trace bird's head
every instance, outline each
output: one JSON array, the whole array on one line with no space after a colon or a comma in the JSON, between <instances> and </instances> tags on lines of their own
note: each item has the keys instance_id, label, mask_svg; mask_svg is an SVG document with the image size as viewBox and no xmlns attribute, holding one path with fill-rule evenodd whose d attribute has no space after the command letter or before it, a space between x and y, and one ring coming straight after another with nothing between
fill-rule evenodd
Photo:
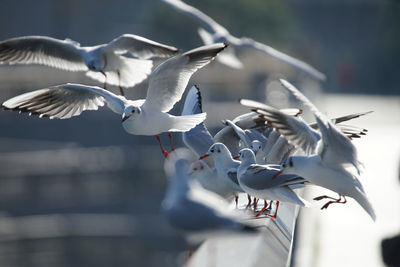
<instances>
[{"instance_id":1,"label":"bird's head","mask_svg":"<svg viewBox=\"0 0 400 267\"><path fill-rule=\"evenodd\" d=\"M239 155L239 160L242 162L248 162L252 164L255 164L256 162L255 155L253 151L253 150L247 148L243 148L245 149L240 150Z\"/></svg>"},{"instance_id":2,"label":"bird's head","mask_svg":"<svg viewBox=\"0 0 400 267\"><path fill-rule=\"evenodd\" d=\"M134 118L140 114L141 112L141 108L136 106L127 106L124 110L124 111L122 115L122 122L126 121L127 119Z\"/></svg>"},{"instance_id":3,"label":"bird's head","mask_svg":"<svg viewBox=\"0 0 400 267\"><path fill-rule=\"evenodd\" d=\"M102 65L100 61L95 58L91 58L93 59L86 60L86 64L89 69L90 70L95 72L99 72L102 71Z\"/></svg>"},{"instance_id":4,"label":"bird's head","mask_svg":"<svg viewBox=\"0 0 400 267\"><path fill-rule=\"evenodd\" d=\"M209 156L213 157L215 160L215 158L224 157L231 157L230 151L228 149L224 144L220 143L216 143L211 146L210 147L206 154L203 155L199 158L202 159Z\"/></svg>"},{"instance_id":5,"label":"bird's head","mask_svg":"<svg viewBox=\"0 0 400 267\"><path fill-rule=\"evenodd\" d=\"M262 148L262 143L258 140L253 140L250 146L250 148L254 153L256 156L259 150L260 151Z\"/></svg>"}]
</instances>

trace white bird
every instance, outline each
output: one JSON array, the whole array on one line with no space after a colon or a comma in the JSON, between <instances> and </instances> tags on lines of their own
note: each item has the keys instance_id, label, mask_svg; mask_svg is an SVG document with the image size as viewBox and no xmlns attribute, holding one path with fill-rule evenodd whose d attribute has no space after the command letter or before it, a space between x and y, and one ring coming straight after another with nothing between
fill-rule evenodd
<instances>
[{"instance_id":1,"label":"white bird","mask_svg":"<svg viewBox=\"0 0 400 267\"><path fill-rule=\"evenodd\" d=\"M233 190L237 192L243 192L243 190L240 186L237 179L237 169L240 165L240 161L233 159L231 154L227 147L222 143L214 143L209 149L207 153L202 155L199 159L203 159L209 156L213 158L217 172L219 176L225 184Z\"/></svg>"},{"instance_id":2,"label":"white bird","mask_svg":"<svg viewBox=\"0 0 400 267\"><path fill-rule=\"evenodd\" d=\"M296 194L288 185L295 185L304 184L305 180L296 175L285 175L280 178L282 179L272 179L280 170L279 165L262 165L256 164L256 159L254 153L251 149L246 148L239 151L239 158L241 163L237 170L239 183L242 189L248 194L260 199L269 200L274 200L278 201L274 216L268 215L275 219L278 211L279 202L285 202L299 205L304 207L306 206L310 206L308 202ZM266 208L266 201L263 209L255 216L259 216Z\"/></svg>"},{"instance_id":3,"label":"white bird","mask_svg":"<svg viewBox=\"0 0 400 267\"><path fill-rule=\"evenodd\" d=\"M192 244L198 244L207 238L218 235L229 233L256 233L256 229L241 222L238 216L233 211L229 209L229 205L224 199L213 193L204 189L193 180L189 174L189 163L186 159L178 157L174 163L174 170L167 173L170 178L170 182L167 189L165 197L162 204L162 210L171 225L184 234L188 242Z\"/></svg>"},{"instance_id":4,"label":"white bird","mask_svg":"<svg viewBox=\"0 0 400 267\"><path fill-rule=\"evenodd\" d=\"M201 37L206 44L218 42L226 42L230 44L230 53L222 56L221 59L223 63L234 68L241 68L242 64L239 59L235 56L234 49L239 48L245 48L255 50L265 54L271 56L296 68L307 73L318 80L325 80L326 76L322 73L306 63L281 52L271 47L248 38L242 37L243 38L238 38L230 34L227 29L226 29L201 11L179 0L161 0L182 13L197 20L206 30L200 28L199 33Z\"/></svg>"},{"instance_id":5,"label":"white bird","mask_svg":"<svg viewBox=\"0 0 400 267\"><path fill-rule=\"evenodd\" d=\"M281 80L282 85L292 93L297 99L310 108L316 119L322 137L318 141L315 134L307 124L296 118L289 120L282 120L273 127L286 138L291 143L307 152L307 156L289 156L282 165L282 169L281 173L288 174L297 174L314 184L332 190L339 194L338 200L327 196L316 197L315 200L320 200L326 198L333 199L323 206L322 209L326 208L333 203L346 203L346 196L354 198L375 221L376 217L375 212L358 177L347 169L348 165L354 167L359 174L361 165L358 159L357 154L356 147L351 143L350 139L340 132L330 120L326 119L310 101L299 91L295 87L285 80Z\"/></svg>"},{"instance_id":6,"label":"white bird","mask_svg":"<svg viewBox=\"0 0 400 267\"><path fill-rule=\"evenodd\" d=\"M158 57L170 57L178 52L177 48L158 43L140 36L129 34L125 34L118 37L107 44L83 47L78 43L69 39L61 40L44 36L28 36L13 38L0 42L0 64L39 64L69 71L85 71L87 76L98 81L104 81L104 88L107 84L120 86L121 94L123 94L122 87L131 87L142 81L151 73L151 69L153 65L151 58ZM131 57L124 56L128 53Z\"/></svg>"},{"instance_id":7,"label":"white bird","mask_svg":"<svg viewBox=\"0 0 400 267\"><path fill-rule=\"evenodd\" d=\"M20 95L5 101L2 106L6 109L16 110L53 118L64 119L79 115L85 110L95 110L106 103L109 108L116 113L122 115L122 126L128 133L138 135L155 135L159 141L158 134L165 132L181 132L189 130L204 120L206 113L184 116L174 116L167 113L181 97L192 74L206 65L218 55L227 45L221 43L212 45L200 47L169 59L158 66L151 75L149 81L149 86L146 99L134 100L127 100L124 96L119 96L101 88L97 87L73 84L66 84L38 90ZM162 147L160 143L163 153L167 155Z\"/></svg>"}]
</instances>

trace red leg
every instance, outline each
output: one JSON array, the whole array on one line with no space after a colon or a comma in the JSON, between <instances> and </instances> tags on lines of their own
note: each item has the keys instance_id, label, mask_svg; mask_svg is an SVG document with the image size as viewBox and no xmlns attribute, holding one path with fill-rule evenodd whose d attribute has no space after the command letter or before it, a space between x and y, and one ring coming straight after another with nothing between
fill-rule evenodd
<instances>
[{"instance_id":1,"label":"red leg","mask_svg":"<svg viewBox=\"0 0 400 267\"><path fill-rule=\"evenodd\" d=\"M248 201L246 208L247 210L251 205L251 197L248 193L247 195Z\"/></svg>"},{"instance_id":2,"label":"red leg","mask_svg":"<svg viewBox=\"0 0 400 267\"><path fill-rule=\"evenodd\" d=\"M345 197L346 196L343 196L343 200L342 201L342 197L340 194L339 199L337 199L334 201L330 201L325 204L321 209L322 211L322 209L326 209L328 208L330 204L337 203L343 204L347 203L347 201Z\"/></svg>"},{"instance_id":3,"label":"red leg","mask_svg":"<svg viewBox=\"0 0 400 267\"><path fill-rule=\"evenodd\" d=\"M272 215L272 216L268 214L267 216L269 216L271 218L275 219L277 216L277 214L279 206L279 201L276 201L276 209L274 215Z\"/></svg>"},{"instance_id":4,"label":"red leg","mask_svg":"<svg viewBox=\"0 0 400 267\"><path fill-rule=\"evenodd\" d=\"M104 71L100 71L104 76L105 78L103 87L105 88L103 89L107 89L107 85L106 87L107 83L107 76L105 72Z\"/></svg>"},{"instance_id":5,"label":"red leg","mask_svg":"<svg viewBox=\"0 0 400 267\"><path fill-rule=\"evenodd\" d=\"M264 205L262 209L255 215L255 217L259 217L267 208L267 202L268 201L264 200Z\"/></svg>"},{"instance_id":6,"label":"red leg","mask_svg":"<svg viewBox=\"0 0 400 267\"><path fill-rule=\"evenodd\" d=\"M157 135L155 135L156 138L159 143L161 150L162 154L166 157L165 158L169 157L169 153L163 148L160 137Z\"/></svg>"},{"instance_id":7,"label":"red leg","mask_svg":"<svg viewBox=\"0 0 400 267\"><path fill-rule=\"evenodd\" d=\"M168 134L171 146L171 151L175 151L175 149L172 139L172 133L170 132L168 132Z\"/></svg>"},{"instance_id":8,"label":"red leg","mask_svg":"<svg viewBox=\"0 0 400 267\"><path fill-rule=\"evenodd\" d=\"M253 205L254 210L256 210L257 209L258 199L255 197L254 196Z\"/></svg>"},{"instance_id":9,"label":"red leg","mask_svg":"<svg viewBox=\"0 0 400 267\"><path fill-rule=\"evenodd\" d=\"M118 78L119 90L120 88L120 94L123 96L125 96L122 86L120 84L120 72L121 71L117 70Z\"/></svg>"}]
</instances>

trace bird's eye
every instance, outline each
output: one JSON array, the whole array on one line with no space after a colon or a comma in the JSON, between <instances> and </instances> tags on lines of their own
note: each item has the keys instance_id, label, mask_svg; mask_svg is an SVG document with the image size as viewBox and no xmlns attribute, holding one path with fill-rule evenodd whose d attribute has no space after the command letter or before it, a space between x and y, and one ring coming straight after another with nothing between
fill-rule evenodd
<instances>
[{"instance_id":1,"label":"bird's eye","mask_svg":"<svg viewBox=\"0 0 400 267\"><path fill-rule=\"evenodd\" d=\"M289 166L292 167L293 167L293 162L291 157L289 160Z\"/></svg>"},{"instance_id":2,"label":"bird's eye","mask_svg":"<svg viewBox=\"0 0 400 267\"><path fill-rule=\"evenodd\" d=\"M214 149L213 149L209 151L212 153L214 153Z\"/></svg>"},{"instance_id":3,"label":"bird's eye","mask_svg":"<svg viewBox=\"0 0 400 267\"><path fill-rule=\"evenodd\" d=\"M135 110L132 110L132 113L135 113Z\"/></svg>"},{"instance_id":4,"label":"bird's eye","mask_svg":"<svg viewBox=\"0 0 400 267\"><path fill-rule=\"evenodd\" d=\"M286 168L286 164L282 164L282 167L285 168Z\"/></svg>"},{"instance_id":5,"label":"bird's eye","mask_svg":"<svg viewBox=\"0 0 400 267\"><path fill-rule=\"evenodd\" d=\"M217 152L220 153L221 151L222 150L218 149Z\"/></svg>"}]
</instances>

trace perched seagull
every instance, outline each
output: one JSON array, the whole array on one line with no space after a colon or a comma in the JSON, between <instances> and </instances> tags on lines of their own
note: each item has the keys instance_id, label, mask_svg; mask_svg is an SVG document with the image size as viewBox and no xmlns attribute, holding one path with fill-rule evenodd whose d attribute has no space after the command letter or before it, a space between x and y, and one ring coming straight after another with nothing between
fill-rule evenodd
<instances>
[{"instance_id":1,"label":"perched seagull","mask_svg":"<svg viewBox=\"0 0 400 267\"><path fill-rule=\"evenodd\" d=\"M346 167L351 166L360 173L361 164L358 159L356 148L351 142L351 140L338 130L333 123L329 120L299 91L291 84L284 80L280 80L283 86L287 89L303 104L310 108L316 119L321 135L320 139L316 138L317 136L306 123L296 118L289 120L282 120L278 123L274 123L273 127L287 139L292 144L303 149L308 154L305 156L289 156L282 165L282 171L278 174L294 174L299 175L314 184L332 190L339 194L338 199L326 196L317 197L315 200L320 200L325 198L332 199L323 206L322 209L326 208L333 203L346 203L346 196L354 198L375 221L376 217L375 212L368 198L361 183L356 175L349 171Z\"/></svg>"},{"instance_id":2,"label":"perched seagull","mask_svg":"<svg viewBox=\"0 0 400 267\"><path fill-rule=\"evenodd\" d=\"M248 38L243 37L239 38L233 36L222 26L201 11L179 0L161 0L182 13L197 20L206 30L200 28L199 33L201 37L206 44L218 42L226 42L230 44L230 54L223 55L220 59L221 59L223 63L234 68L241 68L243 64L240 61L235 55L234 49L242 47L255 50L273 57L294 67L307 73L318 80L325 80L326 76L308 64L281 52L271 47Z\"/></svg>"},{"instance_id":3,"label":"perched seagull","mask_svg":"<svg viewBox=\"0 0 400 267\"><path fill-rule=\"evenodd\" d=\"M106 88L106 84L119 86L123 95L122 87L131 87L141 82L151 73L151 69L153 65L151 58L158 57L170 57L178 52L177 48L158 43L140 36L129 34L125 34L118 37L107 44L103 44L94 46L82 47L76 42L69 39L61 40L44 36L28 36L13 38L0 42L0 64L39 64L69 71L85 71L87 76L98 81L104 81L104 88ZM127 54L132 57L123 56Z\"/></svg>"},{"instance_id":4,"label":"perched seagull","mask_svg":"<svg viewBox=\"0 0 400 267\"><path fill-rule=\"evenodd\" d=\"M229 187L233 190L237 192L244 192L240 186L237 179L237 169L240 165L240 161L233 159L231 154L227 147L222 143L214 143L209 149L207 153L202 155L199 159L203 159L209 156L213 158L216 168L218 174L222 181Z\"/></svg>"},{"instance_id":5,"label":"perched seagull","mask_svg":"<svg viewBox=\"0 0 400 267\"><path fill-rule=\"evenodd\" d=\"M288 185L293 185L304 184L305 180L295 175L284 175L279 179L272 179L280 170L279 165L262 165L256 164L256 159L254 153L251 149L245 148L239 152L239 158L241 163L237 170L238 177L238 181L242 189L248 194L260 199L269 200L277 200L275 214L269 217L276 218L279 206L279 202L286 202L303 206L309 206L309 203L296 194ZM256 216L258 217L267 207L266 201L263 208Z\"/></svg>"},{"instance_id":6,"label":"perched seagull","mask_svg":"<svg viewBox=\"0 0 400 267\"><path fill-rule=\"evenodd\" d=\"M79 115L85 110L96 110L105 103L114 112L122 115L122 126L128 133L136 135L156 135L164 155L169 155L162 147L158 134L165 132L181 132L190 130L205 119L207 113L183 116L174 116L167 113L181 98L189 80L193 73L206 65L218 55L227 45L221 43L212 45L200 47L169 59L158 66L150 76L146 99L134 100L128 100L123 96L119 96L101 88L74 84L66 84L38 90L20 95L5 101L2 106L6 109L16 110L53 118L64 119Z\"/></svg>"},{"instance_id":7,"label":"perched seagull","mask_svg":"<svg viewBox=\"0 0 400 267\"><path fill-rule=\"evenodd\" d=\"M210 237L227 233L257 233L256 229L241 222L238 217L233 211L229 209L228 203L224 199L213 193L200 187L191 177L188 173L189 171L189 162L183 158L177 158L174 163L174 170L168 174L170 181L166 194L162 204L162 210L170 224L184 235L189 243L194 244L198 244Z\"/></svg>"}]
</instances>

